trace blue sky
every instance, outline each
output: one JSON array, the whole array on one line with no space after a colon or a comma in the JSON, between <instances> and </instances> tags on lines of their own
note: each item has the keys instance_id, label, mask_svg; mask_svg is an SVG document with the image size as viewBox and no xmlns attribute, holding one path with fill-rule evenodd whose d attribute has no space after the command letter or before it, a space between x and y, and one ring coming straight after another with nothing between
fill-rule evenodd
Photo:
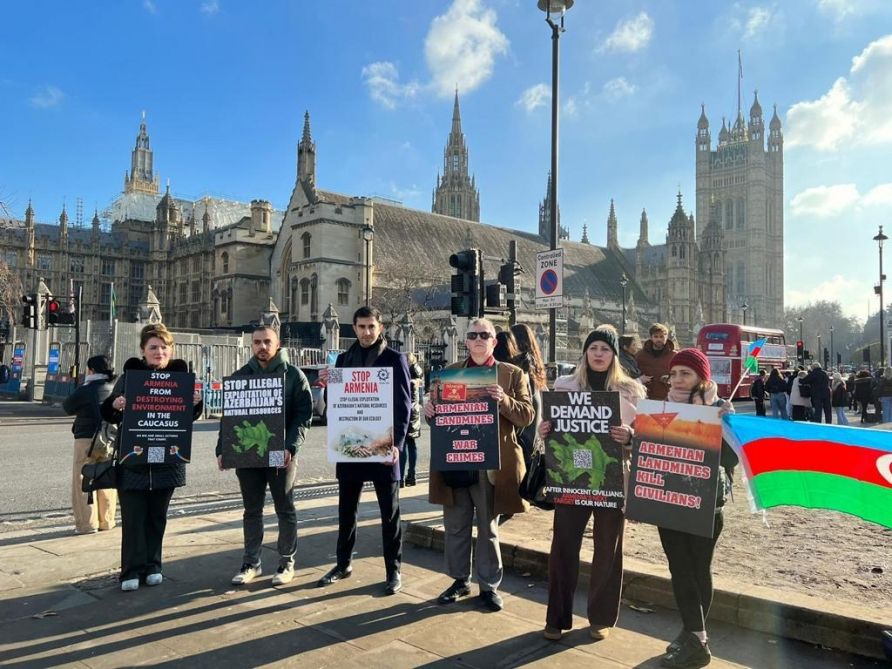
<instances>
[{"instance_id":1,"label":"blue sky","mask_svg":"<svg viewBox=\"0 0 892 669\"><path fill-rule=\"evenodd\" d=\"M323 188L351 194L381 195L427 210L450 124L453 89L458 85L471 168L480 189L484 222L534 231L549 164L550 32L534 0L342 0L334 3L214 0L132 0L108 3L29 2L6 5L0 66L0 199L19 217L32 197L39 221L55 221L65 200L73 213L75 198L83 198L88 220L95 204L101 209L120 192L142 110L146 111L158 175L181 197L212 195L243 200L265 198L283 208L292 190L303 111L310 110L317 149L317 181ZM882 0L807 0L715 2L696 0L578 0L566 16L567 31L561 39L561 214L577 241L586 222L592 242L604 244L610 197L615 199L622 245L634 245L641 208L649 212L652 242L663 239L679 186L689 209L693 206L694 136L701 103L705 103L714 143L723 117L736 114L737 50L742 50L745 112L756 88L767 117L776 103L785 133L786 304L838 298L848 313L862 318L878 307L871 288L877 277L876 225L888 221L892 203L892 3Z\"/></svg>"}]
</instances>

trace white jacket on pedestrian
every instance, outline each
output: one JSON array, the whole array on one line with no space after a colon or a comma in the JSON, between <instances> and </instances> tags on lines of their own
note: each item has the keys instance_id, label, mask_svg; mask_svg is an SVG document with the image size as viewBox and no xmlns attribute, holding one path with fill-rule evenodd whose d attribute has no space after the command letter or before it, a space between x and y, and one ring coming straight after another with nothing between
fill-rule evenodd
<instances>
[{"instance_id":1,"label":"white jacket on pedestrian","mask_svg":"<svg viewBox=\"0 0 892 669\"><path fill-rule=\"evenodd\" d=\"M794 380L791 391L791 404L795 406L812 407L811 398L802 397L800 390L800 382L805 378L806 374L804 371L800 371L796 379Z\"/></svg>"}]
</instances>

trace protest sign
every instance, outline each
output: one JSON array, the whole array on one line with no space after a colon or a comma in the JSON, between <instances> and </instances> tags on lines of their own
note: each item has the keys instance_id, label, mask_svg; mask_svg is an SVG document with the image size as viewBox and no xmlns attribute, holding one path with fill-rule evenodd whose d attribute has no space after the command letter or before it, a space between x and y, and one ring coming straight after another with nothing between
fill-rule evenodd
<instances>
[{"instance_id":1,"label":"protest sign","mask_svg":"<svg viewBox=\"0 0 892 669\"><path fill-rule=\"evenodd\" d=\"M224 468L244 468L283 467L285 463L284 437L285 433L284 396L284 374L231 376L223 378L223 413L220 436L222 449L222 460Z\"/></svg>"},{"instance_id":2,"label":"protest sign","mask_svg":"<svg viewBox=\"0 0 892 669\"><path fill-rule=\"evenodd\" d=\"M430 467L432 471L500 469L500 460L498 402L488 394L486 386L498 385L497 370L495 366L444 369L431 376L430 397L435 406L436 414L431 424L431 456Z\"/></svg>"},{"instance_id":3,"label":"protest sign","mask_svg":"<svg viewBox=\"0 0 892 669\"><path fill-rule=\"evenodd\" d=\"M388 462L392 460L393 438L393 370L388 367L370 367L366 368L330 368L327 384L328 462Z\"/></svg>"},{"instance_id":4,"label":"protest sign","mask_svg":"<svg viewBox=\"0 0 892 669\"><path fill-rule=\"evenodd\" d=\"M543 419L551 422L551 430L545 442L546 472L545 500L557 504L606 508L622 508L624 495L623 476L623 447L610 437L609 427L622 425L619 394L615 392L545 392L543 396Z\"/></svg>"},{"instance_id":5,"label":"protest sign","mask_svg":"<svg viewBox=\"0 0 892 669\"><path fill-rule=\"evenodd\" d=\"M717 407L648 400L640 400L638 404L626 516L630 519L706 537L713 535L722 435L722 426Z\"/></svg>"},{"instance_id":6,"label":"protest sign","mask_svg":"<svg viewBox=\"0 0 892 669\"><path fill-rule=\"evenodd\" d=\"M125 376L125 408L120 430L119 458L121 463L132 464L154 464L184 462L188 463L191 458L193 408L194 374L179 372L128 370Z\"/></svg>"}]
</instances>

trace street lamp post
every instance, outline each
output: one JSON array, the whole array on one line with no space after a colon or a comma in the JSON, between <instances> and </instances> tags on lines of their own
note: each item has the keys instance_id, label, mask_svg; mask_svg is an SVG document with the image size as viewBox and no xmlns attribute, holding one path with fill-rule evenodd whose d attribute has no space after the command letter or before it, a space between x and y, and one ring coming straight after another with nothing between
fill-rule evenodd
<instances>
[{"instance_id":1,"label":"street lamp post","mask_svg":"<svg viewBox=\"0 0 892 669\"><path fill-rule=\"evenodd\" d=\"M834 350L834 328L832 324L829 328L830 336L830 367L835 368L836 364L836 360Z\"/></svg>"},{"instance_id":2,"label":"street lamp post","mask_svg":"<svg viewBox=\"0 0 892 669\"><path fill-rule=\"evenodd\" d=\"M817 353L819 362L823 362L822 334L818 334L817 337L818 345L818 349Z\"/></svg>"},{"instance_id":3,"label":"street lamp post","mask_svg":"<svg viewBox=\"0 0 892 669\"><path fill-rule=\"evenodd\" d=\"M748 308L749 308L747 303L743 302L741 306L743 317L743 325L746 326L746 315Z\"/></svg>"},{"instance_id":4,"label":"street lamp post","mask_svg":"<svg viewBox=\"0 0 892 669\"><path fill-rule=\"evenodd\" d=\"M625 335L626 331L626 288L628 283L628 279L624 271L621 277L620 282L622 289L622 334Z\"/></svg>"},{"instance_id":5,"label":"street lamp post","mask_svg":"<svg viewBox=\"0 0 892 669\"><path fill-rule=\"evenodd\" d=\"M879 316L880 332L880 363L881 367L885 367L886 342L884 340L884 308L883 285L885 278L883 271L883 242L889 238L883 234L883 226L880 224L878 234L872 239L878 242L879 252L879 283L877 289L880 302Z\"/></svg>"},{"instance_id":6,"label":"street lamp post","mask_svg":"<svg viewBox=\"0 0 892 669\"><path fill-rule=\"evenodd\" d=\"M370 307L372 290L371 283L371 261L370 250L372 241L374 237L374 231L371 226L367 225L362 230L362 237L365 243L365 305Z\"/></svg>"},{"instance_id":7,"label":"street lamp post","mask_svg":"<svg viewBox=\"0 0 892 669\"><path fill-rule=\"evenodd\" d=\"M803 352L804 350L803 327L804 317L800 316L796 318L799 324L799 341L803 343ZM799 361L800 363L804 364L804 351L801 358Z\"/></svg>"},{"instance_id":8,"label":"street lamp post","mask_svg":"<svg viewBox=\"0 0 892 669\"><path fill-rule=\"evenodd\" d=\"M551 171L552 185L549 204L550 222L550 250L556 250L559 232L557 211L558 191L559 95L559 43L560 35L564 30L564 13L571 8L576 0L538 0L538 8L546 13L546 20L552 31L552 108L551 131ZM550 362L556 362L556 307L551 307L549 311L549 325L548 358ZM560 16L560 23L555 22L552 18L552 14Z\"/></svg>"}]
</instances>

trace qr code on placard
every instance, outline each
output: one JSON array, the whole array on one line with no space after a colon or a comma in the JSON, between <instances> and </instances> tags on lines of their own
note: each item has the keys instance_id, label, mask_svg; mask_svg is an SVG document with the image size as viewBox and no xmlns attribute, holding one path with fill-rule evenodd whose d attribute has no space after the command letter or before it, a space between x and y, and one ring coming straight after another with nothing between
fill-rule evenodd
<instances>
[{"instance_id":1,"label":"qr code on placard","mask_svg":"<svg viewBox=\"0 0 892 669\"><path fill-rule=\"evenodd\" d=\"M274 451L269 451L269 467L284 467L285 459L284 450L278 450Z\"/></svg>"},{"instance_id":2,"label":"qr code on placard","mask_svg":"<svg viewBox=\"0 0 892 669\"><path fill-rule=\"evenodd\" d=\"M591 469L593 465L593 461L592 452L589 450L578 449L573 451L573 463L575 468L584 469Z\"/></svg>"},{"instance_id":3,"label":"qr code on placard","mask_svg":"<svg viewBox=\"0 0 892 669\"><path fill-rule=\"evenodd\" d=\"M162 447L149 447L148 450L147 459L148 463L164 463L165 459L165 449Z\"/></svg>"},{"instance_id":4,"label":"qr code on placard","mask_svg":"<svg viewBox=\"0 0 892 669\"><path fill-rule=\"evenodd\" d=\"M328 383L339 384L343 382L343 368L329 368L329 376Z\"/></svg>"}]
</instances>

